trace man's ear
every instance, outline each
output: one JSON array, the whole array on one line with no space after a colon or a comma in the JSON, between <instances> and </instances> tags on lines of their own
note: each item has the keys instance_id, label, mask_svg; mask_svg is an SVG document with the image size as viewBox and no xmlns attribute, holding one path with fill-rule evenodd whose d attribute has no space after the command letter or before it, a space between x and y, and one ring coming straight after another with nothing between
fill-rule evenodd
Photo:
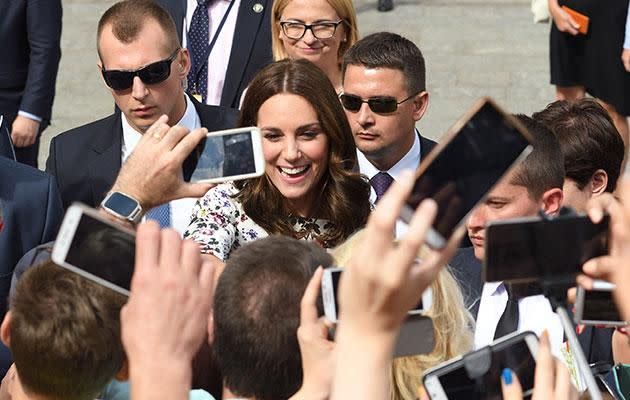
<instances>
[{"instance_id":1,"label":"man's ear","mask_svg":"<svg viewBox=\"0 0 630 400\"><path fill-rule=\"evenodd\" d=\"M178 69L177 67L177 72L179 75L180 79L185 79L189 72L191 67L190 54L188 49L182 48L180 51L180 55L176 58Z\"/></svg>"},{"instance_id":2,"label":"man's ear","mask_svg":"<svg viewBox=\"0 0 630 400\"><path fill-rule=\"evenodd\" d=\"M2 323L0 326L0 339L5 346L10 347L11 330L12 318L12 314L9 310L6 314Z\"/></svg>"},{"instance_id":3,"label":"man's ear","mask_svg":"<svg viewBox=\"0 0 630 400\"><path fill-rule=\"evenodd\" d=\"M548 190L543 194L542 199L542 209L545 214L552 215L557 215L562 207L563 195L562 189L558 188L553 188Z\"/></svg>"},{"instance_id":4,"label":"man's ear","mask_svg":"<svg viewBox=\"0 0 630 400\"><path fill-rule=\"evenodd\" d=\"M129 365L126 356L121 367L114 377L117 381L124 382L129 380Z\"/></svg>"},{"instance_id":5,"label":"man's ear","mask_svg":"<svg viewBox=\"0 0 630 400\"><path fill-rule=\"evenodd\" d=\"M591 188L590 188L592 196L597 196L605 192L608 184L608 176L606 172L602 169L597 169L593 174L590 180Z\"/></svg>"},{"instance_id":6,"label":"man's ear","mask_svg":"<svg viewBox=\"0 0 630 400\"><path fill-rule=\"evenodd\" d=\"M419 121L423 116L428 108L429 100L429 96L428 92L424 91L414 97L413 102L414 108L413 117L415 121Z\"/></svg>"}]
</instances>

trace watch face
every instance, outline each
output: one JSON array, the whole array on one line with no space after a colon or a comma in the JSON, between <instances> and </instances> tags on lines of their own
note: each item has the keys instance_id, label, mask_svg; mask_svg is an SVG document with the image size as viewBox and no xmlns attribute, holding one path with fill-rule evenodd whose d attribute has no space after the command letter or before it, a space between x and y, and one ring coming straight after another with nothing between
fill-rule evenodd
<instances>
[{"instance_id":1,"label":"watch face","mask_svg":"<svg viewBox=\"0 0 630 400\"><path fill-rule=\"evenodd\" d=\"M137 209L138 203L132 199L118 192L113 192L105 204L106 207L110 209L123 216L129 216Z\"/></svg>"}]
</instances>

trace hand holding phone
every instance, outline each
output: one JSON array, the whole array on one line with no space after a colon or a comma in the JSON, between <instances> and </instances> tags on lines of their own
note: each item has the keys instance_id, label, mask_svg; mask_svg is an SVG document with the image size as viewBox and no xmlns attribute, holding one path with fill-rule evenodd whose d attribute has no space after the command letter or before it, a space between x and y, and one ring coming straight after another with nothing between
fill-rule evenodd
<instances>
[{"instance_id":1,"label":"hand holding phone","mask_svg":"<svg viewBox=\"0 0 630 400\"><path fill-rule=\"evenodd\" d=\"M531 393L534 383L534 375L538 350L538 340L534 332L522 332L506 336L485 347L448 361L426 371L423 378L424 387L432 400L498 400L502 399L501 378L502 373L506 368L519 376L521 386L525 394Z\"/></svg>"},{"instance_id":2,"label":"hand holding phone","mask_svg":"<svg viewBox=\"0 0 630 400\"><path fill-rule=\"evenodd\" d=\"M623 320L613 298L613 292L615 289L615 285L604 281L594 281L592 290L587 290L578 285L577 291L574 317L576 324L614 327L625 326L629 324L628 322Z\"/></svg>"},{"instance_id":3,"label":"hand holding phone","mask_svg":"<svg viewBox=\"0 0 630 400\"><path fill-rule=\"evenodd\" d=\"M193 197L197 198L204 195L213 185L206 183L194 183L186 182L182 174L183 165L189 161L189 156L200 142L206 137L207 129L201 128L190 131L186 128L179 126L171 126L167 124L168 117L164 115L159 118L143 135L132 153L122 165L118 176L111 190L124 193L137 200L145 211L178 198Z\"/></svg>"},{"instance_id":4,"label":"hand holding phone","mask_svg":"<svg viewBox=\"0 0 630 400\"><path fill-rule=\"evenodd\" d=\"M409 222L415 210L423 199L433 198L438 206L437 215L426 237L426 243L433 248L443 248L455 230L465 219L470 212L486 195L502 176L527 156L532 148L530 135L516 118L504 112L490 98L482 98L453 126L442 141L422 160L413 189L400 215L403 221Z\"/></svg>"}]
</instances>

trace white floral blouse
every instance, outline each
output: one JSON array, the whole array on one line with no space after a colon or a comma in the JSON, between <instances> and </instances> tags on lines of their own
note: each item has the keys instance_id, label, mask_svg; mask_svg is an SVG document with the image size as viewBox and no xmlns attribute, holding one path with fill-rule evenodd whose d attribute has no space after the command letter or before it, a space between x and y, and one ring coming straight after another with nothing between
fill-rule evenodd
<instances>
[{"instance_id":1,"label":"white floral blouse","mask_svg":"<svg viewBox=\"0 0 630 400\"><path fill-rule=\"evenodd\" d=\"M239 247L244 243L269 236L267 232L246 215L239 200L233 197L239 190L231 183L219 184L207 192L205 196L199 199L193 208L191 221L183 237L191 239L200 245L202 254L211 254L222 260L226 260L232 251ZM295 237L304 240L312 240L333 227L329 220L309 218L290 216L290 220L296 232Z\"/></svg>"}]
</instances>

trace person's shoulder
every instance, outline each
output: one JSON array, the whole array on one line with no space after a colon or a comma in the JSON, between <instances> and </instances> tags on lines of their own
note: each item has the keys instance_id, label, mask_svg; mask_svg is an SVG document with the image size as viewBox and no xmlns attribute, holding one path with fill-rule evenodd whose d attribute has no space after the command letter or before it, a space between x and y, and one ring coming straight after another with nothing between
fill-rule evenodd
<instances>
[{"instance_id":1,"label":"person's shoulder","mask_svg":"<svg viewBox=\"0 0 630 400\"><path fill-rule=\"evenodd\" d=\"M107 129L119 118L119 114L115 113L108 116L71 129L61 133L52 139L53 142L64 143L82 141L92 141L94 136Z\"/></svg>"},{"instance_id":2,"label":"person's shoulder","mask_svg":"<svg viewBox=\"0 0 630 400\"><path fill-rule=\"evenodd\" d=\"M1 176L0 182L9 182L32 181L48 181L52 178L50 175L38 169L12 160L4 157L0 157L0 178Z\"/></svg>"}]
</instances>

